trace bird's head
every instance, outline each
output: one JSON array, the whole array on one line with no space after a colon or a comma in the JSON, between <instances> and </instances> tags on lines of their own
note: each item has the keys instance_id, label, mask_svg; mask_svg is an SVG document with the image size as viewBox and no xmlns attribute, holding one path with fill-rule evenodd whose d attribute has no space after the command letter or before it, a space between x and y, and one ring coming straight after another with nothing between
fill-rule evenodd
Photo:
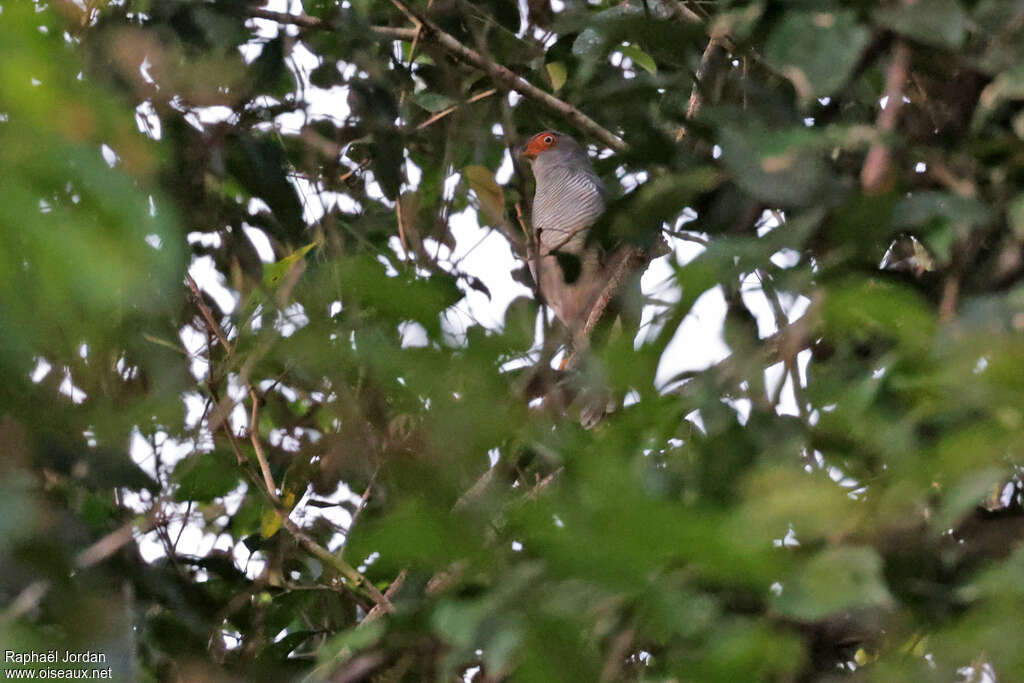
<instances>
[{"instance_id":1,"label":"bird's head","mask_svg":"<svg viewBox=\"0 0 1024 683\"><path fill-rule=\"evenodd\" d=\"M547 130L534 135L523 145L519 149L519 155L530 161L536 170L538 165L550 167L561 166L585 169L592 168L590 159L585 149L571 136L552 130Z\"/></svg>"},{"instance_id":2,"label":"bird's head","mask_svg":"<svg viewBox=\"0 0 1024 683\"><path fill-rule=\"evenodd\" d=\"M557 148L561 139L569 137L555 131L548 130L536 134L529 139L525 144L520 147L520 155L528 160L533 161L537 159L541 154Z\"/></svg>"}]
</instances>

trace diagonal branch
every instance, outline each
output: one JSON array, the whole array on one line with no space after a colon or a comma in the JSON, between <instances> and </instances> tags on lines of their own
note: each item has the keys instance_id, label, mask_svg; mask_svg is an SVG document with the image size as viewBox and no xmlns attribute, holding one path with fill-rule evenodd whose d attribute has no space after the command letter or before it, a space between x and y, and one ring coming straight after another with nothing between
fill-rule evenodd
<instances>
[{"instance_id":1,"label":"diagonal branch","mask_svg":"<svg viewBox=\"0 0 1024 683\"><path fill-rule=\"evenodd\" d=\"M883 137L895 131L898 114L902 106L904 85L908 77L911 55L910 49L904 41L898 41L894 49L892 59L888 68L885 87L886 105L880 112L875 126ZM892 181L892 155L888 142L883 139L873 144L865 159L860 176L863 192L868 195L885 193Z\"/></svg>"},{"instance_id":2,"label":"diagonal branch","mask_svg":"<svg viewBox=\"0 0 1024 683\"><path fill-rule=\"evenodd\" d=\"M268 496L275 511L285 529L289 532L302 548L328 566L333 568L350 583L350 587L353 591L360 590L372 600L381 611L390 612L393 608L390 601L373 583L348 563L318 543L290 519L289 511L283 508L258 434L258 407L259 397L253 387L248 386L253 403L250 426L250 438L256 454Z\"/></svg>"},{"instance_id":3,"label":"diagonal branch","mask_svg":"<svg viewBox=\"0 0 1024 683\"><path fill-rule=\"evenodd\" d=\"M540 89L509 69L488 59L443 30L405 2L394 0L394 4L412 21L417 24L417 28L402 28L386 26L371 26L370 30L375 36L411 42L415 40L430 42L440 47L456 59L485 72L503 89L512 90L527 98L532 100L567 119L579 129L595 138L612 149L623 151L627 146L623 140L571 105ZM248 9L249 16L293 25L312 30L335 30L331 24L320 19L306 15L295 15L256 8Z\"/></svg>"}]
</instances>

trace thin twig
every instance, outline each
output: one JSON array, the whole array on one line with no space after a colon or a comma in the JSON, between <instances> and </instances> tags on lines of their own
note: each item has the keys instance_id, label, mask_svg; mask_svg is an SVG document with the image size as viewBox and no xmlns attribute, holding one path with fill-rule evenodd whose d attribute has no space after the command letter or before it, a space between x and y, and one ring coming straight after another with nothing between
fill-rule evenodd
<instances>
[{"instance_id":1,"label":"thin twig","mask_svg":"<svg viewBox=\"0 0 1024 683\"><path fill-rule=\"evenodd\" d=\"M699 235L691 233L678 231L662 227L662 232L674 238L699 244L703 246L707 246L710 244L710 240Z\"/></svg>"},{"instance_id":2,"label":"thin twig","mask_svg":"<svg viewBox=\"0 0 1024 683\"><path fill-rule=\"evenodd\" d=\"M252 402L251 418L249 429L250 440L255 451L265 486L268 494L275 505L281 505L281 500L277 492L278 490L274 481L259 437L258 422L258 414L259 398L255 390L250 386L249 391Z\"/></svg>"},{"instance_id":3,"label":"thin twig","mask_svg":"<svg viewBox=\"0 0 1024 683\"><path fill-rule=\"evenodd\" d=\"M716 50L722 44L722 38L712 35L702 55L695 77L687 107L686 120L690 121L698 114L703 104L700 89L706 76L712 58ZM681 141L686 134L687 126L681 126L676 133L676 142Z\"/></svg>"},{"instance_id":4,"label":"thin twig","mask_svg":"<svg viewBox=\"0 0 1024 683\"><path fill-rule=\"evenodd\" d=\"M215 335L224 348L227 354L231 355L232 349L221 327L216 321L211 311L203 299L202 294L197 284L190 274L186 272L185 277L186 281L193 295L194 299L210 329Z\"/></svg>"},{"instance_id":5,"label":"thin twig","mask_svg":"<svg viewBox=\"0 0 1024 683\"><path fill-rule=\"evenodd\" d=\"M911 55L908 45L902 41L897 41L887 73L885 90L886 106L880 111L876 121L876 127L880 134L887 135L895 130L898 114L902 106L904 84L908 77ZM892 166L891 151L886 140L879 140L872 145L865 159L860 176L862 188L865 194L878 194L886 191L892 174Z\"/></svg>"},{"instance_id":6,"label":"thin twig","mask_svg":"<svg viewBox=\"0 0 1024 683\"><path fill-rule=\"evenodd\" d=\"M570 121L579 129L591 135L609 147L618 151L623 151L628 147L623 140L597 123L578 109L540 89L509 69L493 62L444 31L420 13L401 0L391 0L407 17L420 23L424 39L434 42L459 60L484 71L499 85L508 90L513 90L559 114Z\"/></svg>"},{"instance_id":7,"label":"thin twig","mask_svg":"<svg viewBox=\"0 0 1024 683\"><path fill-rule=\"evenodd\" d=\"M133 539L136 524L133 519L95 542L76 556L75 565L79 570L94 566L113 554ZM150 528L142 528L140 532L145 533Z\"/></svg>"},{"instance_id":8,"label":"thin twig","mask_svg":"<svg viewBox=\"0 0 1024 683\"><path fill-rule=\"evenodd\" d=\"M391 611L393 608L388 598L357 570L322 546L305 533L289 516L290 511L283 509L258 434L258 396L250 385L249 389L253 404L252 416L250 426L250 438L256 454L263 477L267 495L270 499L274 509L283 526L305 550L335 570L349 581L353 590L360 590L385 611Z\"/></svg>"},{"instance_id":9,"label":"thin twig","mask_svg":"<svg viewBox=\"0 0 1024 683\"><path fill-rule=\"evenodd\" d=\"M389 600L393 599L404 583L408 573L407 569L402 569L392 582L389 585L383 595ZM386 609L380 604L374 606L358 624L357 628L362 627L376 620L391 610Z\"/></svg>"},{"instance_id":10,"label":"thin twig","mask_svg":"<svg viewBox=\"0 0 1024 683\"><path fill-rule=\"evenodd\" d=\"M258 8L249 8L248 13L249 17L264 19L283 24L295 25L305 29L329 31L335 30L334 26L324 20L304 14L297 15ZM411 42L415 39L417 30L413 29L385 26L370 26L369 29L375 36Z\"/></svg>"},{"instance_id":11,"label":"thin twig","mask_svg":"<svg viewBox=\"0 0 1024 683\"><path fill-rule=\"evenodd\" d=\"M626 149L626 143L617 136L571 105L538 88L504 66L492 62L454 37L442 30L404 2L394 1L404 14L418 24L418 28L402 28L386 26L371 26L370 31L378 37L412 42L418 39L431 41L459 60L464 62L489 74L493 80L506 89L515 91L568 119L581 130L593 136L609 147L619 151ZM335 30L331 24L307 15L294 15L261 9L249 9L249 16L294 25L313 30Z\"/></svg>"},{"instance_id":12,"label":"thin twig","mask_svg":"<svg viewBox=\"0 0 1024 683\"><path fill-rule=\"evenodd\" d=\"M647 262L647 252L639 247L625 246L618 261L614 266L598 298L591 309L584 326L573 338L573 350L565 365L565 370L573 370L582 362L583 353L589 346L589 339L608 306L630 275Z\"/></svg>"},{"instance_id":13,"label":"thin twig","mask_svg":"<svg viewBox=\"0 0 1024 683\"><path fill-rule=\"evenodd\" d=\"M491 96L498 92L496 88L492 88L477 94L463 102L453 105L441 111L436 113L426 120L416 126L416 130L421 130L429 126L442 118L447 116L462 106L466 104L474 103Z\"/></svg>"}]
</instances>

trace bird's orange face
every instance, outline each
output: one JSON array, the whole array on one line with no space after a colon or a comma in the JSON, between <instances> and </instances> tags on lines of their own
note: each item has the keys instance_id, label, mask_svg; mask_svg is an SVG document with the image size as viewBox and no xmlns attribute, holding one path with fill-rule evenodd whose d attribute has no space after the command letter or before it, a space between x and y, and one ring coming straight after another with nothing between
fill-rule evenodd
<instances>
[{"instance_id":1,"label":"bird's orange face","mask_svg":"<svg viewBox=\"0 0 1024 683\"><path fill-rule=\"evenodd\" d=\"M533 136L522 148L522 156L531 160L536 159L539 154L544 151L556 147L559 140L559 135L552 131L544 131Z\"/></svg>"}]
</instances>

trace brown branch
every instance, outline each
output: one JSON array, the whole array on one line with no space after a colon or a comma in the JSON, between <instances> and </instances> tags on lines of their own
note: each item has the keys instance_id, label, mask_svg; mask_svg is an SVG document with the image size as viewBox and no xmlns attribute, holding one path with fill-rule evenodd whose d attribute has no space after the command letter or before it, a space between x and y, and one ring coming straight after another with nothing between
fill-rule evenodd
<instances>
[{"instance_id":1,"label":"brown branch","mask_svg":"<svg viewBox=\"0 0 1024 683\"><path fill-rule=\"evenodd\" d=\"M277 506L281 504L281 500L277 492L277 488L270 471L268 462L259 439L258 422L258 413L259 397L253 388L249 385L249 391L252 402L251 418L249 428L250 440L255 451L265 487L273 503Z\"/></svg>"},{"instance_id":2,"label":"brown branch","mask_svg":"<svg viewBox=\"0 0 1024 683\"><path fill-rule=\"evenodd\" d=\"M265 486L273 507L283 526L305 550L333 568L352 584L351 588L362 590L376 605L389 612L393 609L389 599L370 581L349 564L326 549L305 533L289 516L290 511L282 507L258 433L258 395L250 384L249 390L253 403L250 425L250 439L255 451Z\"/></svg>"},{"instance_id":3,"label":"brown branch","mask_svg":"<svg viewBox=\"0 0 1024 683\"><path fill-rule=\"evenodd\" d=\"M132 520L100 539L78 554L75 559L75 566L80 569L89 568L103 561L133 539L136 521ZM146 525L142 532L148 531L151 525Z\"/></svg>"},{"instance_id":4,"label":"brown branch","mask_svg":"<svg viewBox=\"0 0 1024 683\"><path fill-rule=\"evenodd\" d=\"M281 24L294 25L304 29L329 31L336 30L331 24L318 18L303 14L297 15L258 8L250 8L247 13L250 17L274 21ZM414 40L417 33L416 29L385 26L370 26L369 30L377 37L399 40L410 42Z\"/></svg>"},{"instance_id":5,"label":"brown branch","mask_svg":"<svg viewBox=\"0 0 1024 683\"><path fill-rule=\"evenodd\" d=\"M904 85L908 77L911 53L909 48L905 42L899 40L896 44L888 70L885 89L886 105L879 113L875 126L883 136L895 130L898 114L902 106ZM891 185L892 177L892 164L891 151L886 140L879 140L872 145L865 159L860 175L862 188L865 194L872 195L884 193Z\"/></svg>"},{"instance_id":6,"label":"brown branch","mask_svg":"<svg viewBox=\"0 0 1024 683\"><path fill-rule=\"evenodd\" d=\"M205 302L197 284L190 274L186 273L185 278L199 309L209 328L215 335L224 348L228 355L232 354L232 349L222 328L213 316L212 312Z\"/></svg>"},{"instance_id":7,"label":"brown branch","mask_svg":"<svg viewBox=\"0 0 1024 683\"><path fill-rule=\"evenodd\" d=\"M493 62L444 31L420 13L401 0L393 0L394 4L400 8L406 16L420 24L423 38L433 42L441 47L452 56L487 73L497 84L505 89L516 91L523 96L529 98L569 120L579 129L589 134L607 146L618 151L623 151L628 147L623 140L600 125L578 109L540 89L509 69Z\"/></svg>"},{"instance_id":8,"label":"brown branch","mask_svg":"<svg viewBox=\"0 0 1024 683\"><path fill-rule=\"evenodd\" d=\"M614 266L598 298L591 309L584 326L573 338L573 350L565 365L566 370L576 369L582 360L583 354L589 346L589 340L595 328L603 315L605 310L628 278L635 270L643 266L648 260L647 252L639 247L629 246L624 248L618 261Z\"/></svg>"},{"instance_id":9,"label":"brown branch","mask_svg":"<svg viewBox=\"0 0 1024 683\"><path fill-rule=\"evenodd\" d=\"M385 591L384 596L389 600L393 599L395 595L401 588L405 581L408 572L403 568ZM381 604L376 604L366 615L363 620L358 623L357 628L362 627L376 620L391 610L386 608Z\"/></svg>"},{"instance_id":10,"label":"brown branch","mask_svg":"<svg viewBox=\"0 0 1024 683\"><path fill-rule=\"evenodd\" d=\"M463 102L451 106L433 115L429 118L416 126L416 130L421 130L429 126L444 117L452 113L465 104L473 103L491 96L497 93L497 89L492 88L477 94Z\"/></svg>"},{"instance_id":11,"label":"brown branch","mask_svg":"<svg viewBox=\"0 0 1024 683\"><path fill-rule=\"evenodd\" d=\"M489 74L494 81L505 89L515 91L566 118L581 130L591 135L612 149L623 151L627 146L625 142L573 106L538 88L504 66L494 63L443 30L404 2L393 0L399 8L418 28L402 28L386 26L371 26L370 30L376 37L413 42L419 40L427 40L439 46L455 58ZM306 15L295 15L256 8L248 10L249 16L293 25L312 30L335 30L331 24L320 19Z\"/></svg>"},{"instance_id":12,"label":"brown branch","mask_svg":"<svg viewBox=\"0 0 1024 683\"><path fill-rule=\"evenodd\" d=\"M716 50L722 43L722 37L712 35L703 53L697 69L688 104L685 120L690 121L698 114L703 104L701 96L700 89L706 76L712 58ZM676 133L676 142L681 141L686 133L686 126L681 126Z\"/></svg>"}]
</instances>

